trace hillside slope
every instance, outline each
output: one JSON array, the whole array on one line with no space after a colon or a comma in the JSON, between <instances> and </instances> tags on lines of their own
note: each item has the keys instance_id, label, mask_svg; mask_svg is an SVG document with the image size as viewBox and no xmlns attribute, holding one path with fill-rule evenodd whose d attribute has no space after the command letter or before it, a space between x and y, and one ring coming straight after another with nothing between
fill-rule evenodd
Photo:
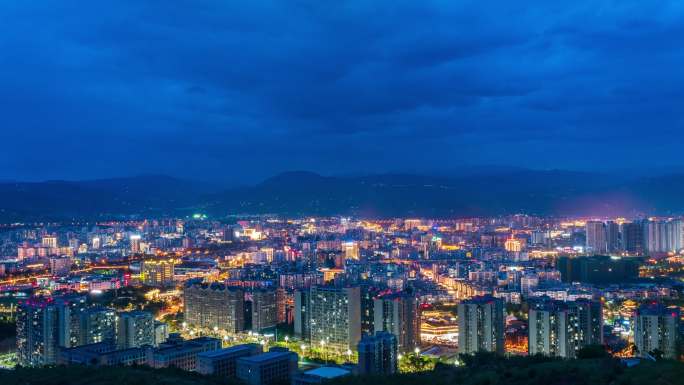
<instances>
[{"instance_id":1,"label":"hillside slope","mask_svg":"<svg viewBox=\"0 0 684 385\"><path fill-rule=\"evenodd\" d=\"M645 384L656 385L675 385L684 383L684 362L644 362L632 368L627 368L618 361L610 358L598 359L572 360L566 361L537 357L496 358L490 355L484 355L463 367L455 367L447 365L438 365L434 371L412 374L399 374L391 376L348 377L334 381L329 385L417 385L421 384L440 385L637 385ZM75 366L38 369L25 368L12 371L0 372L3 385L198 385L239 385L237 381L202 376L173 369L155 370L143 367L106 367L102 368Z\"/></svg>"}]
</instances>

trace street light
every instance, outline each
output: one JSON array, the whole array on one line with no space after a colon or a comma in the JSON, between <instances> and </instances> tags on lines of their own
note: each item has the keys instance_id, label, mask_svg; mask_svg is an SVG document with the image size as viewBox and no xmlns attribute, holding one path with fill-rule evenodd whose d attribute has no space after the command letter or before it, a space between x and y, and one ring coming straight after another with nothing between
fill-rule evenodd
<instances>
[{"instance_id":1,"label":"street light","mask_svg":"<svg viewBox=\"0 0 684 385\"><path fill-rule=\"evenodd\" d=\"M415 355L416 354L419 354L420 352L420 350L417 346L414 350Z\"/></svg>"},{"instance_id":2,"label":"street light","mask_svg":"<svg viewBox=\"0 0 684 385\"><path fill-rule=\"evenodd\" d=\"M326 361L326 352L324 346L325 348L325 340L321 339L320 343L321 347L322 354L323 356L323 360Z\"/></svg>"}]
</instances>

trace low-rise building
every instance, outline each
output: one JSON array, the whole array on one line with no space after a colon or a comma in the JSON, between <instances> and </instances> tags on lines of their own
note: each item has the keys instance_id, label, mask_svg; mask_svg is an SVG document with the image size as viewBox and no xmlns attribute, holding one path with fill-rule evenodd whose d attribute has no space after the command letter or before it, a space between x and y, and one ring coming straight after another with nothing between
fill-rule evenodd
<instances>
[{"instance_id":1,"label":"low-rise building","mask_svg":"<svg viewBox=\"0 0 684 385\"><path fill-rule=\"evenodd\" d=\"M298 362L298 355L286 349L278 348L272 348L269 352L254 356L239 358L237 361L237 378L249 385L271 385L281 383L289 382L297 370Z\"/></svg>"},{"instance_id":2,"label":"low-rise building","mask_svg":"<svg viewBox=\"0 0 684 385\"><path fill-rule=\"evenodd\" d=\"M198 354L197 359L197 372L204 375L212 375L219 376L223 378L236 378L237 359L244 357L248 357L263 353L262 345L256 344L243 344L223 349L205 352Z\"/></svg>"},{"instance_id":3,"label":"low-rise building","mask_svg":"<svg viewBox=\"0 0 684 385\"><path fill-rule=\"evenodd\" d=\"M198 355L204 352L214 351L221 348L221 340L208 337L200 337L195 339L179 342L170 342L162 344L157 348L148 348L147 353L147 365L153 368L162 368L173 367L188 371L195 371L197 367Z\"/></svg>"},{"instance_id":4,"label":"low-rise building","mask_svg":"<svg viewBox=\"0 0 684 385\"><path fill-rule=\"evenodd\" d=\"M63 365L85 365L108 366L117 366L142 365L146 364L146 352L144 348L134 348L117 350L114 344L105 342L100 343L90 344L72 348L61 348L58 357L58 364Z\"/></svg>"},{"instance_id":5,"label":"low-rise building","mask_svg":"<svg viewBox=\"0 0 684 385\"><path fill-rule=\"evenodd\" d=\"M340 367L328 366L325 366L299 373L292 378L292 385L317 385L332 380L352 375L351 371Z\"/></svg>"}]
</instances>

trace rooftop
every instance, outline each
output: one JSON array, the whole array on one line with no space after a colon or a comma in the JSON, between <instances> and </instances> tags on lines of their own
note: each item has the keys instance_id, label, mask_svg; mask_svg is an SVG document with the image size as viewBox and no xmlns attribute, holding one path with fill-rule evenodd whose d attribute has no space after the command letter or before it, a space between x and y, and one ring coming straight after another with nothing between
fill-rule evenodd
<instances>
[{"instance_id":1,"label":"rooftop","mask_svg":"<svg viewBox=\"0 0 684 385\"><path fill-rule=\"evenodd\" d=\"M311 375L320 377L328 379L349 375L351 371L337 367L324 366L314 369L305 372L306 375Z\"/></svg>"},{"instance_id":2,"label":"rooftop","mask_svg":"<svg viewBox=\"0 0 684 385\"><path fill-rule=\"evenodd\" d=\"M278 358L296 353L289 351L269 351L269 352L249 357L244 357L240 358L240 360L252 362L264 362L269 360Z\"/></svg>"},{"instance_id":3,"label":"rooftop","mask_svg":"<svg viewBox=\"0 0 684 385\"><path fill-rule=\"evenodd\" d=\"M242 344L244 345L239 345L217 350L204 352L199 354L200 356L213 358L214 357L218 357L224 355L242 351L245 350L250 350L261 346L256 344Z\"/></svg>"}]
</instances>

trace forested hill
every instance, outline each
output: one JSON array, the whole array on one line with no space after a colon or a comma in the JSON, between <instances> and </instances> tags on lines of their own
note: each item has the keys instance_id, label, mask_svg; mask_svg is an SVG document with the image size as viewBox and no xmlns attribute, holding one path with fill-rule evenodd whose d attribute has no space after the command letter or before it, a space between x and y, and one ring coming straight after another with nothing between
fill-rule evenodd
<instances>
[{"instance_id":1,"label":"forested hill","mask_svg":"<svg viewBox=\"0 0 684 385\"><path fill-rule=\"evenodd\" d=\"M308 172L289 172L277 175L255 185L225 189L215 185L156 175L88 181L0 182L0 223L48 221L125 219L170 216L180 217L199 212L219 219L234 214L278 214L290 216L329 215L351 215L372 218L406 217L448 218L474 216L493 216L522 213L533 215L570 216L627 216L684 214L684 174L652 177L632 177L569 171L499 170L487 173L445 176L406 174L380 174L361 176L325 176Z\"/></svg>"}]
</instances>

